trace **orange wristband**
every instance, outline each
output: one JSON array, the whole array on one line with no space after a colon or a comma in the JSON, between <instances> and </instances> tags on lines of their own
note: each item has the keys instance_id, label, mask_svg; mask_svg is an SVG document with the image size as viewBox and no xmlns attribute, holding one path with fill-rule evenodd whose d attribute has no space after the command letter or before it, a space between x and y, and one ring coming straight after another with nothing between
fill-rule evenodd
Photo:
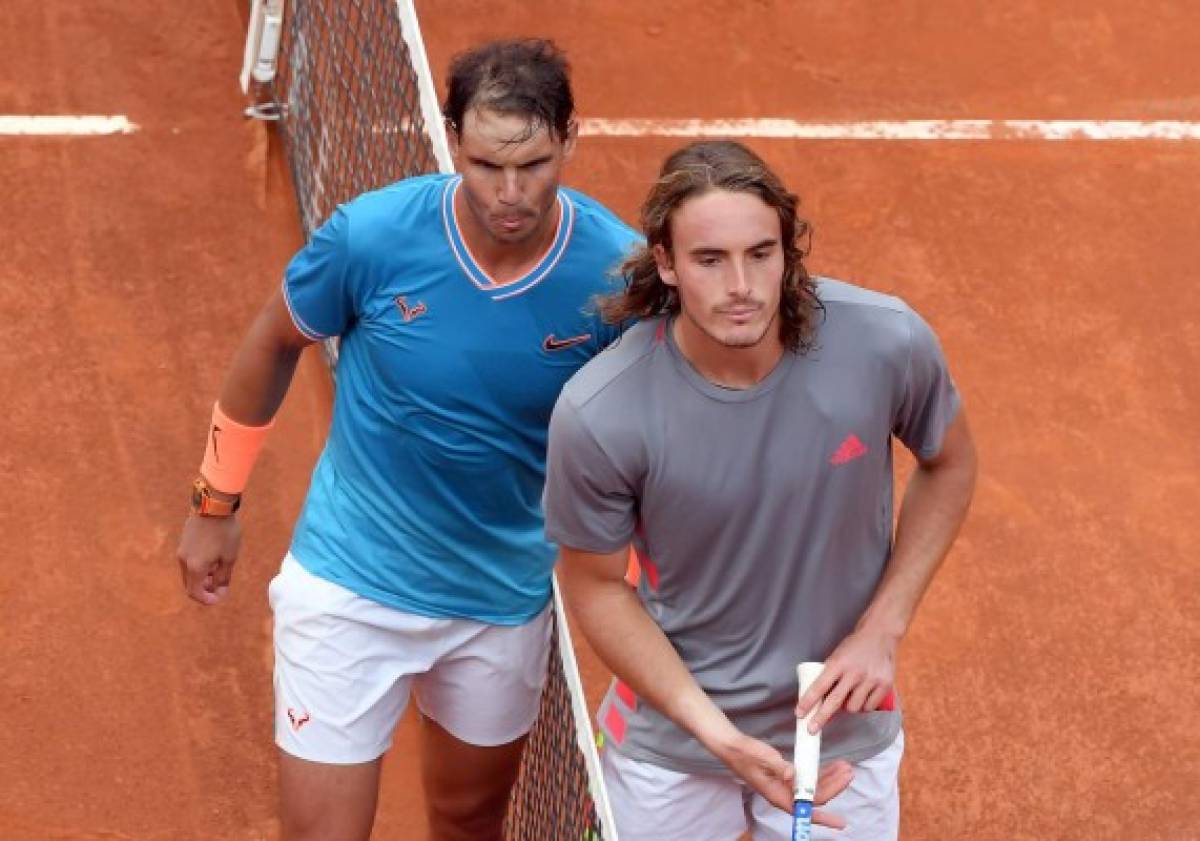
<instances>
[{"instance_id":1,"label":"orange wristband","mask_svg":"<svg viewBox=\"0 0 1200 841\"><path fill-rule=\"evenodd\" d=\"M247 426L231 419L224 413L219 404L215 402L204 457L200 471L211 487L228 494L240 494L244 489L258 455L274 422L258 427Z\"/></svg>"}]
</instances>

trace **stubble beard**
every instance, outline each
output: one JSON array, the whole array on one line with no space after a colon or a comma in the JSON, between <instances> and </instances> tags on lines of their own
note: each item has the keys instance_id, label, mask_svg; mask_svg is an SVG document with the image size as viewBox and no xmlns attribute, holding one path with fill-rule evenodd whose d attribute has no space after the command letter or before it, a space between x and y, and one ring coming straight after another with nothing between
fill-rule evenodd
<instances>
[{"instance_id":1,"label":"stubble beard","mask_svg":"<svg viewBox=\"0 0 1200 841\"><path fill-rule=\"evenodd\" d=\"M754 339L740 338L724 338L716 334L694 317L691 313L684 310L684 314L695 327L715 342L727 348L734 349L746 349L756 347L761 344L778 321L778 312L765 324L761 332Z\"/></svg>"}]
</instances>

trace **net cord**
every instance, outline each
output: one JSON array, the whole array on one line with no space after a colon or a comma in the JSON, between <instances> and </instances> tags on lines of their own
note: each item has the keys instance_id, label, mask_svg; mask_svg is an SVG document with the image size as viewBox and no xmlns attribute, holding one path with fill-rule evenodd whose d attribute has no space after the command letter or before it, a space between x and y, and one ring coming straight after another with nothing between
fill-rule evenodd
<instances>
[{"instance_id":1,"label":"net cord","mask_svg":"<svg viewBox=\"0 0 1200 841\"><path fill-rule=\"evenodd\" d=\"M434 80L425 49L413 0L396 0L401 26L401 34L406 43L417 79L421 111L434 154L441 172L450 174L454 171L445 130L445 126L439 105Z\"/></svg>"},{"instance_id":2,"label":"net cord","mask_svg":"<svg viewBox=\"0 0 1200 841\"><path fill-rule=\"evenodd\" d=\"M596 789L592 796L604 830L605 841L618 841L617 831L600 763L595 739L589 737L593 732L591 720L586 707L585 696L575 655L574 645L567 619L556 572L552 578L555 620L558 626L559 638L558 650L562 661L564 677L569 687L572 707L580 750L584 757L591 783Z\"/></svg>"}]
</instances>

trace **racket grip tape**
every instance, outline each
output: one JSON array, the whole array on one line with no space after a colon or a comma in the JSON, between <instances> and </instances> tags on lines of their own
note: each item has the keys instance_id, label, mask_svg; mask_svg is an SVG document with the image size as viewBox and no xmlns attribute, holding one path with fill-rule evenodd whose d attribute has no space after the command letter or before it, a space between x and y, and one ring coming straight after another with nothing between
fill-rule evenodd
<instances>
[{"instance_id":1,"label":"racket grip tape","mask_svg":"<svg viewBox=\"0 0 1200 841\"><path fill-rule=\"evenodd\" d=\"M793 824L792 841L811 841L811 820L819 773L821 733L809 734L808 725L817 708L815 705L804 718L797 719L794 752L794 766L795 770ZM797 665L797 678L800 696L821 676L825 664L818 662L804 662ZM876 711L892 711L896 708L894 692L889 692L877 707Z\"/></svg>"},{"instance_id":2,"label":"racket grip tape","mask_svg":"<svg viewBox=\"0 0 1200 841\"><path fill-rule=\"evenodd\" d=\"M796 728L794 762L796 771L795 780L795 800L813 801L819 770L820 744L820 733L812 734L808 733L808 723L817 710L816 706L803 718L797 720ZM823 670L823 662L806 662L797 665L797 675L800 696L804 694L819 677ZM894 692L889 692L880 703L876 711L892 711L896 708Z\"/></svg>"},{"instance_id":3,"label":"racket grip tape","mask_svg":"<svg viewBox=\"0 0 1200 841\"><path fill-rule=\"evenodd\" d=\"M819 768L821 733L811 734L808 730L808 725L817 708L815 705L803 718L797 719L795 736L794 753L795 780L794 799L798 801L806 801L811 804L815 797ZM818 679L824 667L821 662L804 662L797 665L797 677L801 696Z\"/></svg>"}]
</instances>

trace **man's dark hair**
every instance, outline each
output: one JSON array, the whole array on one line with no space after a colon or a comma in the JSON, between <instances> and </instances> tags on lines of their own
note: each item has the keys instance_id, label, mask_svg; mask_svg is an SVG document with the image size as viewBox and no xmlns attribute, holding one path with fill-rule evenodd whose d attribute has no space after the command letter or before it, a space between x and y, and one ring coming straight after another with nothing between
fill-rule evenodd
<instances>
[{"instance_id":1,"label":"man's dark hair","mask_svg":"<svg viewBox=\"0 0 1200 841\"><path fill-rule=\"evenodd\" d=\"M803 353L813 349L818 315L823 309L813 281L804 265L812 232L808 222L798 216L799 200L761 158L742 144L731 141L699 141L678 150L667 159L643 206L640 217L646 242L623 262L618 270L626 285L623 291L600 300L600 312L608 323L619 324L632 320L680 312L681 304L676 290L660 278L653 248L661 244L673 260L671 221L676 210L687 200L715 190L756 195L779 216L784 263L779 325L781 341L787 349Z\"/></svg>"},{"instance_id":2,"label":"man's dark hair","mask_svg":"<svg viewBox=\"0 0 1200 841\"><path fill-rule=\"evenodd\" d=\"M450 66L446 98L441 111L449 127L461 135L465 113L474 108L487 108L503 114L528 117L527 137L544 125L559 141L566 138L574 116L574 102L569 79L569 66L563 53L551 41L543 39L521 39L490 42L455 56Z\"/></svg>"}]
</instances>

